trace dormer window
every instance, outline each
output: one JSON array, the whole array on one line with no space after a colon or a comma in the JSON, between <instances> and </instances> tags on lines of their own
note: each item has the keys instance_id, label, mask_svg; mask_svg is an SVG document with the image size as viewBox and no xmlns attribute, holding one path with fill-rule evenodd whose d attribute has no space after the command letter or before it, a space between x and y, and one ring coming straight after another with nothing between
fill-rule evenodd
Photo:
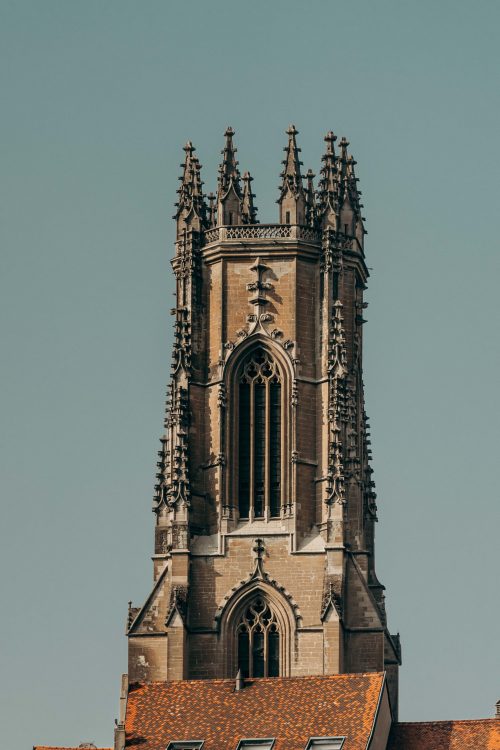
<instances>
[{"instance_id":1,"label":"dormer window","mask_svg":"<svg viewBox=\"0 0 500 750\"><path fill-rule=\"evenodd\" d=\"M345 737L311 737L306 746L305 750L341 750L345 740Z\"/></svg>"},{"instance_id":2,"label":"dormer window","mask_svg":"<svg viewBox=\"0 0 500 750\"><path fill-rule=\"evenodd\" d=\"M168 744L167 750L201 750L205 740L188 740L186 741L173 741Z\"/></svg>"},{"instance_id":3,"label":"dormer window","mask_svg":"<svg viewBox=\"0 0 500 750\"><path fill-rule=\"evenodd\" d=\"M240 740L237 746L236 750L272 750L275 740L274 738L258 738L254 739L244 739Z\"/></svg>"}]
</instances>

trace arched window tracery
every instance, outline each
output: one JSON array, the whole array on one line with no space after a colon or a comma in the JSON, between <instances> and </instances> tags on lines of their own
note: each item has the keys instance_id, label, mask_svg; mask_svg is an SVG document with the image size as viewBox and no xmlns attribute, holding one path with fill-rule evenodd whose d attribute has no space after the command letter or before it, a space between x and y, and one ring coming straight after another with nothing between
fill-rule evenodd
<instances>
[{"instance_id":1,"label":"arched window tracery","mask_svg":"<svg viewBox=\"0 0 500 750\"><path fill-rule=\"evenodd\" d=\"M270 605L263 596L259 594L250 603L242 613L236 630L238 667L241 671L243 677L276 677L280 675L280 630L278 620Z\"/></svg>"},{"instance_id":2,"label":"arched window tracery","mask_svg":"<svg viewBox=\"0 0 500 750\"><path fill-rule=\"evenodd\" d=\"M248 354L239 370L238 397L238 504L241 518L262 518L279 516L282 503L282 401L283 393L281 376L276 362L270 354L262 348L257 348Z\"/></svg>"}]
</instances>

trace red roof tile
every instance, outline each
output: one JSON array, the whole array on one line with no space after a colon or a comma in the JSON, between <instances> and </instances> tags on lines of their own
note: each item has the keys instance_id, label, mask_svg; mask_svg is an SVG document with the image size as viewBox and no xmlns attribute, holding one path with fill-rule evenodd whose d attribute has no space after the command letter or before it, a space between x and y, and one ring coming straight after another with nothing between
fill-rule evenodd
<instances>
[{"instance_id":1,"label":"red roof tile","mask_svg":"<svg viewBox=\"0 0 500 750\"><path fill-rule=\"evenodd\" d=\"M384 682L383 673L318 677L276 678L247 680L242 691L235 692L235 680L200 680L148 683L131 686L128 698L126 722L126 747L141 750L164 750L170 741L191 740L205 740L203 750L236 750L239 739L276 737L275 750L304 750L310 736L346 736L344 750L365 750L370 736Z\"/></svg>"},{"instance_id":2,"label":"red roof tile","mask_svg":"<svg viewBox=\"0 0 500 750\"><path fill-rule=\"evenodd\" d=\"M388 750L500 750L500 719L484 719L481 720L445 721L395 724L392 728L388 745Z\"/></svg>"}]
</instances>

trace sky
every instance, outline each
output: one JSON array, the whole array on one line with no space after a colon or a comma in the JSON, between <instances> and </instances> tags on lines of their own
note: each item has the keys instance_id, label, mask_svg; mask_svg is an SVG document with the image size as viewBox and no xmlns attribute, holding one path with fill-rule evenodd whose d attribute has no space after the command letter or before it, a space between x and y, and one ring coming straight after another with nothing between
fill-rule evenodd
<instances>
[{"instance_id":1,"label":"sky","mask_svg":"<svg viewBox=\"0 0 500 750\"><path fill-rule=\"evenodd\" d=\"M492 716L499 695L499 530L498 448L500 441L499 249L496 228L500 190L499 2L452 0L252 1L0 0L0 254L1 541L0 706L3 746L19 750L38 744L111 744L121 673L126 671L126 602L143 603L152 583L153 517L150 511L171 350L173 215L183 144L190 138L197 148L207 192L214 189L225 127L233 125L241 170L250 169L261 222L277 221L277 187L288 123L297 125L304 167L319 171L324 135L330 129L350 140L365 204L367 264L371 267L363 365L378 497L377 572L386 588L389 629L401 633L400 718L408 721Z\"/></svg>"}]
</instances>

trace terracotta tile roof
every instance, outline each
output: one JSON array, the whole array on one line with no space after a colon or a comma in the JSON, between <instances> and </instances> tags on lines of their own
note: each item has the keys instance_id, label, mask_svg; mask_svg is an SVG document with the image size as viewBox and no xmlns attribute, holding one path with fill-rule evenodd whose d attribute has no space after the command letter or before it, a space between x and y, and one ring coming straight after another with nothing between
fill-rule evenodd
<instances>
[{"instance_id":1,"label":"terracotta tile roof","mask_svg":"<svg viewBox=\"0 0 500 750\"><path fill-rule=\"evenodd\" d=\"M430 722L400 723L392 726L387 750L500 750L500 719L484 719L482 720L445 721Z\"/></svg>"},{"instance_id":2,"label":"terracotta tile roof","mask_svg":"<svg viewBox=\"0 0 500 750\"><path fill-rule=\"evenodd\" d=\"M128 698L126 722L126 747L141 750L165 750L171 740L205 740L203 750L236 750L239 739L276 737L275 750L304 750L310 736L346 736L344 750L365 750L372 729L384 680L383 673L353 675L339 675L322 677L265 678L246 681L243 691L235 692L235 680L200 680L144 683L131 686Z\"/></svg>"}]
</instances>

